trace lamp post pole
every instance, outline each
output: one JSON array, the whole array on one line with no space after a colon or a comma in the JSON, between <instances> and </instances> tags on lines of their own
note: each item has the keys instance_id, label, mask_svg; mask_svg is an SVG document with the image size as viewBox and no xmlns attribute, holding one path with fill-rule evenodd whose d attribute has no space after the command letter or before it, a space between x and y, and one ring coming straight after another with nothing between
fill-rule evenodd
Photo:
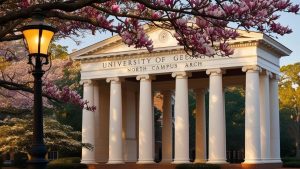
<instances>
[{"instance_id":1,"label":"lamp post pole","mask_svg":"<svg viewBox=\"0 0 300 169\"><path fill-rule=\"evenodd\" d=\"M34 105L33 116L34 114L33 123L33 142L32 147L30 152L31 158L32 159L28 161L28 169L45 169L48 161L45 158L47 151L43 138L44 138L43 127L43 111L42 90L42 77L44 73L42 69L42 62L40 57L36 56L34 60L35 60L34 69L31 74L34 76Z\"/></svg>"},{"instance_id":2,"label":"lamp post pole","mask_svg":"<svg viewBox=\"0 0 300 169\"><path fill-rule=\"evenodd\" d=\"M48 50L49 46L54 35L57 30L50 25L44 22L44 15L40 9L36 9L33 14L32 18L32 22L22 28L21 30L24 36L25 41L28 48L29 56L28 63L33 67L32 74L34 78L34 97L33 120L33 130L32 145L31 149L29 153L31 157L28 162L28 169L46 169L48 161L45 157L47 153L47 149L44 143L43 120L43 111L42 88L42 78L45 72L42 68L43 65L49 64L49 60L51 63L51 58L49 59Z\"/></svg>"}]
</instances>

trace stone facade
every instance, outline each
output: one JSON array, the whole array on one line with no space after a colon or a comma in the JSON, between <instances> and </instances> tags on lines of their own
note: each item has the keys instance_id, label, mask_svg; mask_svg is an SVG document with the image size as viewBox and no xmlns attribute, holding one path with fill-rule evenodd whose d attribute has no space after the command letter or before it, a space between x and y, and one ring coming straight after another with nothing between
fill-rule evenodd
<instances>
[{"instance_id":1,"label":"stone facade","mask_svg":"<svg viewBox=\"0 0 300 169\"><path fill-rule=\"evenodd\" d=\"M95 146L93 151L82 148L82 163L89 164L105 163L112 164L134 163L138 165L154 163L154 154L155 150L154 139L153 91L159 91L163 97L162 114L162 164L178 164L190 162L189 151L189 126L188 92L191 88L196 93L196 157L195 162L205 162L215 164L226 164L226 135L224 103L224 87L231 86L243 86L245 90L245 159L244 164L281 163L280 154L278 95L279 58L288 55L292 52L287 48L266 35L252 32L240 32L241 36L230 43L235 50L234 56L226 57L216 56L211 58L203 57L194 58L186 54L182 47L178 46L176 40L170 35L159 29L149 29L148 34L153 39L155 46L154 51L150 53L143 49L134 49L122 44L120 37L116 36L70 54L70 58L81 61L81 77L84 88L84 99L98 107L94 113L83 109L83 133L82 140ZM209 130L206 134L205 100L204 94L209 91ZM174 108L174 117L172 117L171 97L175 99ZM174 125L174 139L172 133L172 125Z\"/></svg>"}]
</instances>

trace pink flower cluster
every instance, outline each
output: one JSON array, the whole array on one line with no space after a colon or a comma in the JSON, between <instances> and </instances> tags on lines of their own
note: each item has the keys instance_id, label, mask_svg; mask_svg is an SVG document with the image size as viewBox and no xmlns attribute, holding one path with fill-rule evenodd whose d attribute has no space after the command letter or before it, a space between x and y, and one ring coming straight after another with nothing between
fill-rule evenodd
<instances>
[{"instance_id":1,"label":"pink flower cluster","mask_svg":"<svg viewBox=\"0 0 300 169\"><path fill-rule=\"evenodd\" d=\"M20 7L22 8L26 8L30 6L31 4L30 5L30 0L21 0L20 3Z\"/></svg>"},{"instance_id":2,"label":"pink flower cluster","mask_svg":"<svg viewBox=\"0 0 300 169\"><path fill-rule=\"evenodd\" d=\"M195 22L190 22L186 19L178 19L175 24L177 25L178 29L176 29L175 37L179 42L179 44L185 46L189 50L197 52L192 55L196 56L200 54L208 56L213 56L218 54L217 51L220 51L220 55L228 56L234 53L230 47L228 43L227 43L229 39L234 39L238 37L238 33L234 30L230 29L224 29L217 27L212 26L212 23L206 20L201 17L197 17ZM214 44L211 42L217 42Z\"/></svg>"},{"instance_id":3,"label":"pink flower cluster","mask_svg":"<svg viewBox=\"0 0 300 169\"><path fill-rule=\"evenodd\" d=\"M54 84L50 82L44 82L43 88L43 92L57 100L67 103L71 103L76 105L80 105L81 108L84 108L90 111L95 111L96 109L96 107L94 106L90 106L88 101L85 101L81 99L81 97L76 91L72 90L67 86L66 86L61 89L57 86Z\"/></svg>"},{"instance_id":4,"label":"pink flower cluster","mask_svg":"<svg viewBox=\"0 0 300 169\"><path fill-rule=\"evenodd\" d=\"M134 45L136 49L137 48L140 48L145 47L150 51L154 50L153 49L153 44L152 40L150 40L148 36L145 32L144 28L139 24L138 20L134 19L127 18L124 25L120 25L121 30L119 31L121 32L120 35L122 38L124 43L130 46Z\"/></svg>"}]
</instances>

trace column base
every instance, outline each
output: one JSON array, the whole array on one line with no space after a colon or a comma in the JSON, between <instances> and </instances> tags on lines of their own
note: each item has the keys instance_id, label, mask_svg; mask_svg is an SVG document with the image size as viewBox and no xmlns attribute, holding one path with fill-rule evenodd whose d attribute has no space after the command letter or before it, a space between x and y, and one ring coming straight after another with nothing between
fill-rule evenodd
<instances>
[{"instance_id":1,"label":"column base","mask_svg":"<svg viewBox=\"0 0 300 169\"><path fill-rule=\"evenodd\" d=\"M110 160L105 164L124 164L125 163L124 160Z\"/></svg>"},{"instance_id":2,"label":"column base","mask_svg":"<svg viewBox=\"0 0 300 169\"><path fill-rule=\"evenodd\" d=\"M205 159L195 159L194 163L207 163L207 160Z\"/></svg>"},{"instance_id":3,"label":"column base","mask_svg":"<svg viewBox=\"0 0 300 169\"><path fill-rule=\"evenodd\" d=\"M281 159L269 159L266 161L266 163L282 163L282 160ZM265 162L265 161L264 162Z\"/></svg>"},{"instance_id":4,"label":"column base","mask_svg":"<svg viewBox=\"0 0 300 169\"><path fill-rule=\"evenodd\" d=\"M261 164L264 162L260 159L245 159L243 163L241 164Z\"/></svg>"},{"instance_id":5,"label":"column base","mask_svg":"<svg viewBox=\"0 0 300 169\"><path fill-rule=\"evenodd\" d=\"M150 159L152 160L137 160L139 161L135 164L155 164L154 160Z\"/></svg>"},{"instance_id":6,"label":"column base","mask_svg":"<svg viewBox=\"0 0 300 169\"><path fill-rule=\"evenodd\" d=\"M210 160L210 158L207 162L207 164L227 164L229 163L225 160L227 159L216 159Z\"/></svg>"},{"instance_id":7,"label":"column base","mask_svg":"<svg viewBox=\"0 0 300 169\"><path fill-rule=\"evenodd\" d=\"M283 162L279 159L280 160L276 159L272 159L268 158L270 159L261 159L261 162L264 163L281 163Z\"/></svg>"},{"instance_id":8,"label":"column base","mask_svg":"<svg viewBox=\"0 0 300 169\"><path fill-rule=\"evenodd\" d=\"M179 160L173 159L175 160L171 163L174 164L187 164L191 163L189 159L183 160Z\"/></svg>"},{"instance_id":9,"label":"column base","mask_svg":"<svg viewBox=\"0 0 300 169\"><path fill-rule=\"evenodd\" d=\"M99 164L94 160L81 160L81 162L79 163L84 164Z\"/></svg>"}]
</instances>

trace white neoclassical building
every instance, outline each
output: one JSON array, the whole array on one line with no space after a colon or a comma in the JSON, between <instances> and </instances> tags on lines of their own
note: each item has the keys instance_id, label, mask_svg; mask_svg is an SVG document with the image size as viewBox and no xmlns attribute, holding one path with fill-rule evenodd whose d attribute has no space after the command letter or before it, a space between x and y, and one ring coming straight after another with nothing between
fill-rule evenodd
<instances>
[{"instance_id":1,"label":"white neoclassical building","mask_svg":"<svg viewBox=\"0 0 300 169\"><path fill-rule=\"evenodd\" d=\"M280 154L279 112L278 97L279 60L283 56L289 55L292 51L268 36L259 33L249 32L242 32L240 37L230 43L235 50L234 56L226 57L210 57L195 58L188 56L182 47L178 46L176 40L166 31L150 27L148 34L154 42L154 50L151 54L147 50L131 48L123 44L120 37L115 36L85 48L72 53L70 57L81 62L81 81L84 87L84 98L97 107L95 113L83 109L82 128L82 141L94 145L94 150L82 149L82 163L89 164L114 164L133 163L137 165L154 163L154 134L153 91L159 91L163 96L162 159L161 163L168 163L177 164L190 162L189 151L189 118L188 91L193 90L196 94L196 139L195 162L204 162L216 164L226 164L226 135L224 103L224 87L231 86L243 86L245 90L245 155L244 164L281 163ZM205 116L205 101L204 96L207 91L209 95L209 110L208 117ZM174 117L172 114L171 97L174 97ZM172 123L174 123L174 134L172 134ZM207 121L209 123L207 133L206 128Z\"/></svg>"}]
</instances>

